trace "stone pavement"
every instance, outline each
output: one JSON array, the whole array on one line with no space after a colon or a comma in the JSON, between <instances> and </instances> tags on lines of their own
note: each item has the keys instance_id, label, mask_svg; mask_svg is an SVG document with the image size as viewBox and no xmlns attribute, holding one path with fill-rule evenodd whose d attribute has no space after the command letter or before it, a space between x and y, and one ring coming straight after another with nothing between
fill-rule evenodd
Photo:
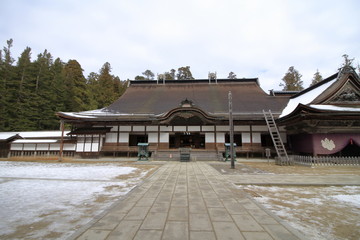
<instances>
[{"instance_id":1,"label":"stone pavement","mask_svg":"<svg viewBox=\"0 0 360 240\"><path fill-rule=\"evenodd\" d=\"M243 239L252 240L282 239L286 240L305 239L302 235L275 216L270 213L227 180L232 176L223 176L205 162L189 162L185 163L175 162L168 162L159 168L157 172L128 194L110 209L99 216L90 224L73 235L70 239L86 240L100 240L104 239L109 240L118 239L125 240L129 239L144 240L151 239L178 240L197 239L195 240L230 239L239 240Z\"/></svg>"}]
</instances>

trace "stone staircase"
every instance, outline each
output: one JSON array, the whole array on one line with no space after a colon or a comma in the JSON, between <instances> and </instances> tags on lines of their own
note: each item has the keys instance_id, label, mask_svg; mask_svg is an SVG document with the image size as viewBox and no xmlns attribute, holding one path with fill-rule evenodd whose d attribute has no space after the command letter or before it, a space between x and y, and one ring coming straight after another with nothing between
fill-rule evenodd
<instances>
[{"instance_id":1,"label":"stone staircase","mask_svg":"<svg viewBox=\"0 0 360 240\"><path fill-rule=\"evenodd\" d=\"M222 161L223 159L222 154L217 152L216 150L195 149L192 149L190 153L190 161ZM153 160L168 161L180 161L180 152L177 148L173 150L158 150L152 153L151 159Z\"/></svg>"}]
</instances>

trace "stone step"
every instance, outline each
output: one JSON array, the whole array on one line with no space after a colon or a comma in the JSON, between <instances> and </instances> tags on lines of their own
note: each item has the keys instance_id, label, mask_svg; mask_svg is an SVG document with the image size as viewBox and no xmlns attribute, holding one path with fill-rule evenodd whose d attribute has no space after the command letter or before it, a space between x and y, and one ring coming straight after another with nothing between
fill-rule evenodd
<instances>
[{"instance_id":1,"label":"stone step","mask_svg":"<svg viewBox=\"0 0 360 240\"><path fill-rule=\"evenodd\" d=\"M190 153L190 157L191 161L215 161L222 160L222 154L218 154L217 151L199 150L192 150ZM180 161L180 153L178 150L170 151L163 151L159 150L155 152L154 151L152 158L154 160L167 160L167 161L171 160L176 161Z\"/></svg>"}]
</instances>

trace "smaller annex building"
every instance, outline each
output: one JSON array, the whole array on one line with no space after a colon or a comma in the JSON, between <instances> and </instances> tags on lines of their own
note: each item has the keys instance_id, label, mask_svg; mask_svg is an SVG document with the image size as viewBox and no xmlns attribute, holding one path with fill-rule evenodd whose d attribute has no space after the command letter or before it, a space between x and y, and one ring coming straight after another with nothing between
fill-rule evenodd
<instances>
[{"instance_id":1,"label":"smaller annex building","mask_svg":"<svg viewBox=\"0 0 360 240\"><path fill-rule=\"evenodd\" d=\"M62 125L71 126L71 131L58 131L52 135L47 132L0 133L2 156L53 155L61 152L65 155L81 157L120 156L131 156L136 155L139 143L148 143L152 159L179 159L179 148L191 148L191 155L198 160L220 159L225 151L224 144L230 142L229 131L229 91L232 95L232 110L234 130L234 139L237 155L252 156L264 156L266 148L270 148L275 157L275 149L268 128L263 111L271 111L279 130L282 139L289 154L319 156L323 155L360 156L360 79L354 68L348 64L340 68L339 72L300 92L280 92L272 91L268 94L262 90L256 78L238 79L216 79L157 81L130 81L127 89L121 97L109 106L97 110L78 112L57 112Z\"/></svg>"},{"instance_id":2,"label":"smaller annex building","mask_svg":"<svg viewBox=\"0 0 360 240\"><path fill-rule=\"evenodd\" d=\"M60 152L60 146L63 145L63 155L69 157L73 157L76 149L76 139L72 137L67 135L70 131L64 131L63 141L62 139L61 141L62 131L30 131L26 132L0 132L1 155L0 156L1 158L14 157L25 157L29 156L40 157L55 157L59 156Z\"/></svg>"},{"instance_id":3,"label":"smaller annex building","mask_svg":"<svg viewBox=\"0 0 360 240\"><path fill-rule=\"evenodd\" d=\"M315 85L291 97L287 105L277 121L278 125L285 127L288 139L288 148L294 153L302 155L311 155L315 156L322 155L360 156L360 79L354 68L347 64L337 73Z\"/></svg>"}]
</instances>

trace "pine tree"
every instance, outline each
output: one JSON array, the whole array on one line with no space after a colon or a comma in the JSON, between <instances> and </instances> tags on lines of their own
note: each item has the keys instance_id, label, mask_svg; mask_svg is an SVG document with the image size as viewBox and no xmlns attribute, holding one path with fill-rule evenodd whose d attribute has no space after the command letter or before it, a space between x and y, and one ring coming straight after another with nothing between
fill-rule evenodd
<instances>
[{"instance_id":1,"label":"pine tree","mask_svg":"<svg viewBox=\"0 0 360 240\"><path fill-rule=\"evenodd\" d=\"M114 78L110 73L111 73L111 68L110 63L106 62L101 69L100 72L98 80L99 84L99 94L97 98L98 104L100 108L110 105L116 99L118 95L115 93L115 89Z\"/></svg>"},{"instance_id":2,"label":"pine tree","mask_svg":"<svg viewBox=\"0 0 360 240\"><path fill-rule=\"evenodd\" d=\"M170 71L170 75L172 80L175 80L176 74L176 70L175 69L171 69Z\"/></svg>"},{"instance_id":3,"label":"pine tree","mask_svg":"<svg viewBox=\"0 0 360 240\"><path fill-rule=\"evenodd\" d=\"M52 121L56 117L54 116L55 108L55 97L52 93L52 89L51 88L53 80L53 75L51 71L51 68L53 64L53 59L51 54L46 50L43 53L38 55L38 59L34 62L37 63L37 72L35 84L35 95L32 104L35 110L36 128L41 130L46 129L50 129L52 126Z\"/></svg>"},{"instance_id":4,"label":"pine tree","mask_svg":"<svg viewBox=\"0 0 360 240\"><path fill-rule=\"evenodd\" d=\"M185 66L187 67L182 67L178 68L178 71L177 76L176 74L178 80L192 80L194 79L190 70L190 66Z\"/></svg>"},{"instance_id":5,"label":"pine tree","mask_svg":"<svg viewBox=\"0 0 360 240\"><path fill-rule=\"evenodd\" d=\"M106 62L102 67L99 72L99 74L92 72L88 77L87 83L89 91L92 101L90 102L92 105L91 109L98 108L102 108L107 106L114 102L118 97L122 95L126 88L126 83L121 81L119 77L111 75L111 67L110 63Z\"/></svg>"},{"instance_id":6,"label":"pine tree","mask_svg":"<svg viewBox=\"0 0 360 240\"><path fill-rule=\"evenodd\" d=\"M228 76L227 78L230 79L236 79L236 74L235 73L231 71Z\"/></svg>"},{"instance_id":7,"label":"pine tree","mask_svg":"<svg viewBox=\"0 0 360 240\"><path fill-rule=\"evenodd\" d=\"M33 73L33 65L34 65L31 61L31 50L28 46L22 53L17 62L16 69L15 67L16 76L12 82L13 84L9 85L8 90L9 95L10 93L9 104L10 102L12 107L9 108L8 111L13 118L9 124L11 129L16 130L27 130L31 125L31 121L25 113L29 113L32 109L29 108L29 106L25 105L33 101L29 98L33 91L31 88L31 82L34 76Z\"/></svg>"},{"instance_id":8,"label":"pine tree","mask_svg":"<svg viewBox=\"0 0 360 240\"><path fill-rule=\"evenodd\" d=\"M96 72L92 72L88 75L87 80L87 86L89 94L90 101L89 104L89 109L96 109L100 108L99 106L98 99L99 93L100 91L98 79L99 79L99 74L95 73Z\"/></svg>"},{"instance_id":9,"label":"pine tree","mask_svg":"<svg viewBox=\"0 0 360 240\"><path fill-rule=\"evenodd\" d=\"M62 62L60 58L57 58L53 63L50 68L51 79L50 88L51 105L53 110L53 113L64 111L66 110L65 106L66 92L64 69L65 64ZM59 121L55 114L52 114L52 118L50 119L48 124L49 128L47 129L57 129L59 125Z\"/></svg>"},{"instance_id":10,"label":"pine tree","mask_svg":"<svg viewBox=\"0 0 360 240\"><path fill-rule=\"evenodd\" d=\"M137 77L136 75L134 79L137 81L147 80L146 79L144 76L141 76L137 75Z\"/></svg>"},{"instance_id":11,"label":"pine tree","mask_svg":"<svg viewBox=\"0 0 360 240\"><path fill-rule=\"evenodd\" d=\"M314 75L312 81L310 85L311 86L315 85L317 83L321 82L323 79L322 75L320 74L318 70L317 71Z\"/></svg>"},{"instance_id":12,"label":"pine tree","mask_svg":"<svg viewBox=\"0 0 360 240\"><path fill-rule=\"evenodd\" d=\"M153 80L155 75L151 70L147 70L142 73L146 78L148 80Z\"/></svg>"},{"instance_id":13,"label":"pine tree","mask_svg":"<svg viewBox=\"0 0 360 240\"><path fill-rule=\"evenodd\" d=\"M289 67L288 71L282 79L283 83L279 83L281 84L278 86L283 86L283 91L298 91L303 90L303 81L301 81L301 79L302 75L292 66L290 67Z\"/></svg>"},{"instance_id":14,"label":"pine tree","mask_svg":"<svg viewBox=\"0 0 360 240\"><path fill-rule=\"evenodd\" d=\"M13 112L8 111L13 108L13 101L12 97L13 89L9 88L14 84L13 82L16 78L15 66L13 66L14 60L11 54L11 48L13 43L13 39L7 40L7 47L3 47L3 54L1 54L0 61L0 105L1 103L0 110L0 131L7 131L11 130L11 125L14 118Z\"/></svg>"},{"instance_id":15,"label":"pine tree","mask_svg":"<svg viewBox=\"0 0 360 240\"><path fill-rule=\"evenodd\" d=\"M65 101L66 111L82 111L86 110L89 102L89 95L87 89L86 80L83 74L83 70L80 64L75 60L69 60L67 64L65 65L64 69L64 73L66 88L67 95Z\"/></svg>"},{"instance_id":16,"label":"pine tree","mask_svg":"<svg viewBox=\"0 0 360 240\"><path fill-rule=\"evenodd\" d=\"M58 57L54 62L52 55L46 50L42 53L38 55L36 60L31 61L31 48L27 46L21 54L16 63L11 54L11 50L13 42L11 38L0 52L0 131L16 131L58 129L59 121L55 113L61 111L75 112L103 107L113 102L125 91L127 84L118 77L111 75L111 67L109 63L105 63L101 69L99 74L93 73L89 75L87 80L83 75L83 71L79 63L75 60L69 60L66 64Z\"/></svg>"}]
</instances>

